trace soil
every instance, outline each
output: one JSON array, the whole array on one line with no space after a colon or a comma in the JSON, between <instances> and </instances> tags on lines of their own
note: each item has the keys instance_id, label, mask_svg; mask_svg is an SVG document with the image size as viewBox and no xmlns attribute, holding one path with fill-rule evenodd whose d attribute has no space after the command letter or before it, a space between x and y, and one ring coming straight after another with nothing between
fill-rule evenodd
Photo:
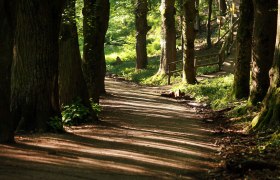
<instances>
[{"instance_id":1,"label":"soil","mask_svg":"<svg viewBox=\"0 0 280 180\"><path fill-rule=\"evenodd\" d=\"M108 94L100 99L103 110L100 116L101 121L97 123L67 128L65 134L22 134L16 136L16 144L10 145L0 145L0 179L123 179L207 179L210 171L219 165L218 145L215 144L215 139L204 118L209 112L195 103L189 103L185 100L177 100L160 96L160 92L167 89L148 87L143 87L127 82L107 78L106 83Z\"/></svg>"}]
</instances>

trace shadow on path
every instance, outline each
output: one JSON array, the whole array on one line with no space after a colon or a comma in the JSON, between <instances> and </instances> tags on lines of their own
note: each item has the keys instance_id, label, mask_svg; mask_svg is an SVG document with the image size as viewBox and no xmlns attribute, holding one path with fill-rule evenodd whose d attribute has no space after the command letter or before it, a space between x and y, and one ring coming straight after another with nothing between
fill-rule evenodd
<instances>
[{"instance_id":1,"label":"shadow on path","mask_svg":"<svg viewBox=\"0 0 280 180\"><path fill-rule=\"evenodd\" d=\"M102 121L99 123L69 128L65 134L41 134L18 136L16 138L17 144L13 145L0 145L0 179L113 179L204 179L208 171L218 164L216 153L218 148L213 145L213 137L211 137L209 129L205 128L201 120L195 110L186 107L172 100L166 99L159 96L155 93L158 89L140 87L122 82L117 82L109 79L107 82L107 90L111 95L102 98L101 102L103 109L101 116Z\"/></svg>"}]
</instances>

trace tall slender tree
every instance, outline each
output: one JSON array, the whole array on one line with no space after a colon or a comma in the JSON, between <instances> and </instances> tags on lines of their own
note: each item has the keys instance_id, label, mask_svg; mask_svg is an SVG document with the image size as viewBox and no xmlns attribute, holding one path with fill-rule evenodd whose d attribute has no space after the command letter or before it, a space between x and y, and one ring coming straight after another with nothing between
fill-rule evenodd
<instances>
[{"instance_id":1,"label":"tall slender tree","mask_svg":"<svg viewBox=\"0 0 280 180\"><path fill-rule=\"evenodd\" d=\"M211 29L211 24L212 10L213 0L208 0L208 13L207 28L207 44L208 48L212 47L211 36L211 32L212 34Z\"/></svg>"},{"instance_id":2,"label":"tall slender tree","mask_svg":"<svg viewBox=\"0 0 280 180\"><path fill-rule=\"evenodd\" d=\"M220 15L223 16L226 14L227 9L226 0L218 0L219 6Z\"/></svg>"},{"instance_id":3,"label":"tall slender tree","mask_svg":"<svg viewBox=\"0 0 280 180\"><path fill-rule=\"evenodd\" d=\"M148 32L150 28L148 25L147 21L148 5L147 0L137 0L136 3L135 15L136 23L135 22L136 26L136 69L144 69L147 67L148 61L147 56L146 41L146 37Z\"/></svg>"},{"instance_id":4,"label":"tall slender tree","mask_svg":"<svg viewBox=\"0 0 280 180\"><path fill-rule=\"evenodd\" d=\"M195 22L195 30L198 32L200 32L200 20L201 22L199 12L200 0L195 0L196 15Z\"/></svg>"},{"instance_id":5,"label":"tall slender tree","mask_svg":"<svg viewBox=\"0 0 280 180\"><path fill-rule=\"evenodd\" d=\"M277 11L274 10L277 6L277 0L265 0L267 1L259 0L254 0L254 26L252 50L252 81L249 100L252 105L254 105L262 101L268 89L269 85L269 71L272 65L273 57L275 42L276 31L277 21Z\"/></svg>"},{"instance_id":6,"label":"tall slender tree","mask_svg":"<svg viewBox=\"0 0 280 180\"><path fill-rule=\"evenodd\" d=\"M4 143L13 142L14 138L13 131L13 124L12 120L9 105L10 107L10 85L11 67L13 55L13 28L14 30L12 17L11 7L9 3L14 2L5 0L0 0L0 100L1 98L0 105L0 143Z\"/></svg>"},{"instance_id":7,"label":"tall slender tree","mask_svg":"<svg viewBox=\"0 0 280 180\"><path fill-rule=\"evenodd\" d=\"M196 77L196 73L194 65L194 49L195 31L194 26L196 14L197 11L195 7L195 0L184 0L183 5L183 37L184 41L183 56L183 81L184 81L190 84L194 84L197 82Z\"/></svg>"},{"instance_id":8,"label":"tall slender tree","mask_svg":"<svg viewBox=\"0 0 280 180\"><path fill-rule=\"evenodd\" d=\"M110 14L110 4L109 0L99 0L99 16L98 23L100 28L99 29L99 33L98 35L100 39L99 40L100 51L101 67L101 71L100 86L100 90L99 90L101 94L106 93L105 84L106 68L105 53L104 49L105 37L108 29Z\"/></svg>"},{"instance_id":9,"label":"tall slender tree","mask_svg":"<svg viewBox=\"0 0 280 180\"><path fill-rule=\"evenodd\" d=\"M59 116L58 85L58 62L59 56L58 41L61 11L64 1L60 0L55 1L51 0L17 0L16 5L16 21L14 47L13 49L14 55L14 59L12 65L11 90L11 109L15 122L20 122L19 127L24 130L31 130L44 131L48 130L48 122L51 117Z\"/></svg>"},{"instance_id":10,"label":"tall slender tree","mask_svg":"<svg viewBox=\"0 0 280 180\"><path fill-rule=\"evenodd\" d=\"M162 26L161 27L161 52L160 65L159 69L158 74L167 74L168 72L168 64L172 62L176 61L176 38L175 19L175 15L176 11L174 6L175 4L175 0L162 0L160 9L161 9ZM171 64L169 70L171 71L175 70L176 66L175 64Z\"/></svg>"},{"instance_id":11,"label":"tall slender tree","mask_svg":"<svg viewBox=\"0 0 280 180\"><path fill-rule=\"evenodd\" d=\"M60 105L64 104L64 105L72 103L79 98L82 100L83 104L90 106L88 93L86 84L83 75L81 67L81 57L79 49L77 28L76 21L76 17L75 6L76 0L66 0L63 12L62 17L59 42L59 89Z\"/></svg>"},{"instance_id":12,"label":"tall slender tree","mask_svg":"<svg viewBox=\"0 0 280 180\"><path fill-rule=\"evenodd\" d=\"M83 56L84 56L82 63L83 71L84 75L88 88L90 97L95 103L99 103L99 97L101 92L105 90L104 86L105 70L106 66L105 62L104 47L105 35L108 27L109 15L109 0L84 0L84 4L83 13L84 17L83 24L84 46Z\"/></svg>"},{"instance_id":13,"label":"tall slender tree","mask_svg":"<svg viewBox=\"0 0 280 180\"><path fill-rule=\"evenodd\" d=\"M253 20L254 12L253 5L253 1L251 0L241 0L240 11L240 17L238 29L237 40L237 59L235 64L234 83L233 89L234 95L237 99L247 98L249 97L250 89L250 68L251 60L252 42Z\"/></svg>"},{"instance_id":14,"label":"tall slender tree","mask_svg":"<svg viewBox=\"0 0 280 180\"><path fill-rule=\"evenodd\" d=\"M265 98L264 97L263 103L263 107L261 111L254 119L252 123L253 127L257 129L260 129L264 127L279 127L280 123L280 90L280 38L280 0L278 0L278 14L277 33L275 47L273 66L269 73L270 81L270 86Z\"/></svg>"}]
</instances>

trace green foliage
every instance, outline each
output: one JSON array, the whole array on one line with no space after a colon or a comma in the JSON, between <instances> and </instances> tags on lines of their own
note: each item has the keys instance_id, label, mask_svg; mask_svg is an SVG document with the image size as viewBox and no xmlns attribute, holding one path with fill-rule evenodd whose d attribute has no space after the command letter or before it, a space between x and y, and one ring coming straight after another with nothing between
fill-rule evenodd
<instances>
[{"instance_id":1,"label":"green foliage","mask_svg":"<svg viewBox=\"0 0 280 180\"><path fill-rule=\"evenodd\" d=\"M217 65L211 65L213 66L209 66L201 67L197 68L197 73L198 77L199 75L210 74L216 72L220 71L219 70L219 66Z\"/></svg>"},{"instance_id":2,"label":"green foliage","mask_svg":"<svg viewBox=\"0 0 280 180\"><path fill-rule=\"evenodd\" d=\"M91 110L83 104L81 99L79 98L71 104L63 106L61 114L62 116L61 118L56 116L51 118L50 119L48 123L49 127L52 132L62 132L63 130L63 126L68 126L79 125L85 123L90 122L91 118L90 119L91 113L95 113L98 116L102 109L99 104L95 103L90 99L91 108L93 108Z\"/></svg>"},{"instance_id":3,"label":"green foliage","mask_svg":"<svg viewBox=\"0 0 280 180\"><path fill-rule=\"evenodd\" d=\"M193 97L198 101L202 102L206 102L210 104L213 109L219 109L223 108L228 107L230 103L234 102L234 100L231 94L232 90L233 79L233 75L228 75L230 76L224 76L211 79L207 79L203 80L198 84L194 85L187 84L183 84L175 85L171 90L175 91L179 89L187 94L188 94Z\"/></svg>"},{"instance_id":4,"label":"green foliage","mask_svg":"<svg viewBox=\"0 0 280 180\"><path fill-rule=\"evenodd\" d=\"M82 55L83 51L83 44L84 40L83 33L83 16L82 11L84 4L83 5L83 0L76 0L76 20L77 26L78 36L80 51Z\"/></svg>"},{"instance_id":5,"label":"green foliage","mask_svg":"<svg viewBox=\"0 0 280 180\"><path fill-rule=\"evenodd\" d=\"M47 121L50 131L52 132L59 133L57 132L62 132L64 131L63 127L63 123L61 119L62 118L60 118L56 116L57 117L54 117L50 118L48 122Z\"/></svg>"},{"instance_id":6,"label":"green foliage","mask_svg":"<svg viewBox=\"0 0 280 180\"><path fill-rule=\"evenodd\" d=\"M99 104L95 103L94 103L92 99L90 99L90 102L93 113L94 113L98 116L100 113L102 109L102 108Z\"/></svg>"},{"instance_id":7,"label":"green foliage","mask_svg":"<svg viewBox=\"0 0 280 180\"><path fill-rule=\"evenodd\" d=\"M272 148L276 149L280 148L280 130L278 130L272 134L269 140L263 142L258 145L258 149L260 152L264 152L264 151Z\"/></svg>"},{"instance_id":8,"label":"green foliage","mask_svg":"<svg viewBox=\"0 0 280 180\"><path fill-rule=\"evenodd\" d=\"M119 64L115 64L115 62L113 61L109 61L107 64L107 71L111 73L116 74L119 76L123 77L127 80L142 84L148 84L144 82L146 81L146 79L151 77L156 73L158 69L159 59L158 57L154 57L149 59L149 63L147 69L145 70L140 70L136 71L135 68L135 60L128 60L124 61Z\"/></svg>"},{"instance_id":9,"label":"green foliage","mask_svg":"<svg viewBox=\"0 0 280 180\"><path fill-rule=\"evenodd\" d=\"M62 121L64 125L78 125L82 123L88 122L88 118L90 114L90 110L85 106L82 104L81 99L77 99L76 101L69 105L67 105L63 106L61 114L62 114Z\"/></svg>"}]
</instances>

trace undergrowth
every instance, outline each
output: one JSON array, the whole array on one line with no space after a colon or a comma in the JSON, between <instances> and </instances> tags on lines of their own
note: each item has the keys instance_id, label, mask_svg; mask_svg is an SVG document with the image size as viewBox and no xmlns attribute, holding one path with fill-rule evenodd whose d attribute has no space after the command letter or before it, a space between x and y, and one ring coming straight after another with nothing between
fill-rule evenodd
<instances>
[{"instance_id":1,"label":"undergrowth","mask_svg":"<svg viewBox=\"0 0 280 180\"><path fill-rule=\"evenodd\" d=\"M68 105L66 105L62 106L61 117L51 117L48 123L49 126L51 131L56 132L62 132L63 130L63 126L71 126L82 125L80 124L91 122L91 113L93 113L97 115L101 112L101 107L100 105L95 103L90 99L90 101L91 107L87 107L83 104L81 99L77 98L74 102Z\"/></svg>"},{"instance_id":2,"label":"undergrowth","mask_svg":"<svg viewBox=\"0 0 280 180\"><path fill-rule=\"evenodd\" d=\"M188 84L180 84L173 86L172 90L175 91L179 90L182 92L184 92L192 97L197 101L201 102L205 102L211 105L211 108L216 109L220 109L225 108L231 106L234 101L234 99L232 95L231 96L232 91L233 75L227 75L229 76L224 76L211 79L206 79L199 82L199 84L192 85Z\"/></svg>"}]
</instances>

